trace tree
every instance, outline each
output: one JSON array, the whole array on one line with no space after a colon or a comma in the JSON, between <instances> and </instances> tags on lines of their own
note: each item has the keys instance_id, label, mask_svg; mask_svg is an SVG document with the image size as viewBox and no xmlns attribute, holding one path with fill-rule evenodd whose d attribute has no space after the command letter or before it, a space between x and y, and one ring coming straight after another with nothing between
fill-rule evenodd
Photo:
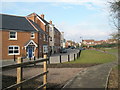
<instances>
[{"instance_id":1,"label":"tree","mask_svg":"<svg viewBox=\"0 0 120 90\"><path fill-rule=\"evenodd\" d=\"M116 32L114 32L109 35L113 38L111 39L120 39L120 33Z\"/></svg>"},{"instance_id":2,"label":"tree","mask_svg":"<svg viewBox=\"0 0 120 90\"><path fill-rule=\"evenodd\" d=\"M113 23L115 26L115 28L116 26L119 31L120 29L120 25L119 27L120 19L120 0L112 0L110 3L109 1L110 5L110 10L111 14L110 14L113 18Z\"/></svg>"}]
</instances>

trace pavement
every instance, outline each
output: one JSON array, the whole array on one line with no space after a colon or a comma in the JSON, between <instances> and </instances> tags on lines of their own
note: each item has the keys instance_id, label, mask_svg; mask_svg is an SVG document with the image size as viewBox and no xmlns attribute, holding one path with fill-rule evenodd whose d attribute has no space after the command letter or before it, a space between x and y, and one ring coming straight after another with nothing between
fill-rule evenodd
<instances>
[{"instance_id":1,"label":"pavement","mask_svg":"<svg viewBox=\"0 0 120 90\"><path fill-rule=\"evenodd\" d=\"M67 53L60 53L54 54L50 56L50 64L59 63L60 63L60 54L61 56L61 61L63 62L67 62L68 60L68 55L70 55L70 61L74 60L74 53L76 58L77 57L77 53L80 52L76 49L69 49L68 48ZM0 66L5 66L10 64L14 64L17 62L12 59L10 60L0 60ZM31 60L23 60L23 62L26 62ZM32 59L31 61L33 61Z\"/></svg>"},{"instance_id":2,"label":"pavement","mask_svg":"<svg viewBox=\"0 0 120 90\"><path fill-rule=\"evenodd\" d=\"M94 66L92 67L86 68L86 69L81 71L73 78L66 83L63 87L64 88L104 88L105 90L107 83L107 81L106 83L108 76L109 72L112 67L118 64L118 62L116 61L112 62L99 65Z\"/></svg>"}]
</instances>

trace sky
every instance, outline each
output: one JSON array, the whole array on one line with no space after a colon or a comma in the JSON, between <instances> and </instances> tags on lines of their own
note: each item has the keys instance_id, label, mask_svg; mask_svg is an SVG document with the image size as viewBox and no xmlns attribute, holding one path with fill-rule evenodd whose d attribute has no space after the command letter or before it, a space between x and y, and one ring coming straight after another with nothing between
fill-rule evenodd
<instances>
[{"instance_id":1,"label":"sky","mask_svg":"<svg viewBox=\"0 0 120 90\"><path fill-rule=\"evenodd\" d=\"M38 15L43 14L45 15L45 19L49 22L51 19L53 23L61 32L64 32L64 36L66 40L72 40L78 42L79 42L83 39L88 39L101 40L105 40L111 37L109 36L114 30L113 26L111 24L109 9L108 1L106 0L25 0L27 1L22 0L18 1L19 0L2 0L0 7L1 8L0 13L9 14L11 15L26 16L34 12L38 14Z\"/></svg>"}]
</instances>

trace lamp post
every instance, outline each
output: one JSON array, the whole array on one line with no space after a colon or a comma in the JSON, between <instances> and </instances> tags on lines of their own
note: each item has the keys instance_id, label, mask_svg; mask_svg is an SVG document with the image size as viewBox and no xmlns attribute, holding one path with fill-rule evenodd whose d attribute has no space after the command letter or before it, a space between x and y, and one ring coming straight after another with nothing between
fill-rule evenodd
<instances>
[{"instance_id":1,"label":"lamp post","mask_svg":"<svg viewBox=\"0 0 120 90\"><path fill-rule=\"evenodd\" d=\"M80 37L81 41L81 45L79 46L82 46L82 37Z\"/></svg>"}]
</instances>

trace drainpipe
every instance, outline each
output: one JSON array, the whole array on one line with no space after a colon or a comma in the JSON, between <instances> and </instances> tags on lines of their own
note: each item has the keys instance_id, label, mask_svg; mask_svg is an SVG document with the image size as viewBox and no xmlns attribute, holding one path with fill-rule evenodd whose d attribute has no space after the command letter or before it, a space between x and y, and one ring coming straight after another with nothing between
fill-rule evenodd
<instances>
[{"instance_id":1,"label":"drainpipe","mask_svg":"<svg viewBox=\"0 0 120 90\"><path fill-rule=\"evenodd\" d=\"M38 59L40 57L39 54L40 54L39 43L39 38L40 36L38 31Z\"/></svg>"}]
</instances>

